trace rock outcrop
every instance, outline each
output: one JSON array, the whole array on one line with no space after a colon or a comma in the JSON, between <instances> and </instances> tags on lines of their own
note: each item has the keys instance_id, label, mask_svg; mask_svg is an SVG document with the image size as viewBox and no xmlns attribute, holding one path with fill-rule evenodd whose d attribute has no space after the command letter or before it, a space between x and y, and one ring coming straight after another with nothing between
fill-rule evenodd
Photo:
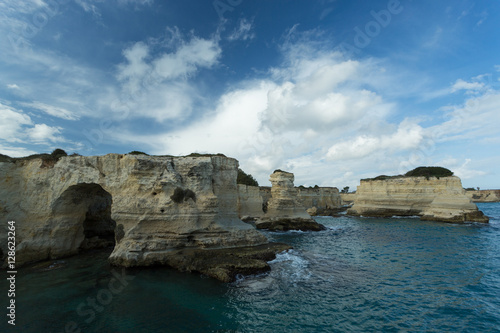
<instances>
[{"instance_id":1,"label":"rock outcrop","mask_svg":"<svg viewBox=\"0 0 500 333\"><path fill-rule=\"evenodd\" d=\"M272 184L271 191L271 198L264 205L266 209L266 214L255 222L258 229L266 229L275 231L298 230L306 231L309 230L315 231L324 230L324 226L314 221L309 215L297 197L297 190L294 186L294 174L279 170L277 170L269 177Z\"/></svg>"},{"instance_id":2,"label":"rock outcrop","mask_svg":"<svg viewBox=\"0 0 500 333\"><path fill-rule=\"evenodd\" d=\"M263 216L264 214L263 205L264 203L259 186L250 186L246 185L238 184L238 211L239 217L245 221L250 220L254 220Z\"/></svg>"},{"instance_id":3,"label":"rock outcrop","mask_svg":"<svg viewBox=\"0 0 500 333\"><path fill-rule=\"evenodd\" d=\"M350 205L354 203L356 198L356 193L342 193L341 192L340 197L341 195L342 205Z\"/></svg>"},{"instance_id":4,"label":"rock outcrop","mask_svg":"<svg viewBox=\"0 0 500 333\"><path fill-rule=\"evenodd\" d=\"M500 190L482 190L472 191L466 190L466 194L472 201L473 202L500 202Z\"/></svg>"},{"instance_id":5,"label":"rock outcrop","mask_svg":"<svg viewBox=\"0 0 500 333\"><path fill-rule=\"evenodd\" d=\"M331 216L337 214L340 210L341 206L341 200L338 188L334 187L319 187L313 188L297 187L297 198L301 205L305 208L307 213L311 216L321 215L326 216Z\"/></svg>"},{"instance_id":6,"label":"rock outcrop","mask_svg":"<svg viewBox=\"0 0 500 333\"><path fill-rule=\"evenodd\" d=\"M115 244L110 259L111 264L127 266L146 266L160 264L168 264L182 270L202 271L210 275L210 267L192 264L187 268L179 258L196 252L198 257L203 253L218 250L224 257L225 268L211 275L226 281L239 272L250 272L250 261L244 261L228 252L238 253L245 257L248 247L264 246L266 255L248 256L258 261L259 256L268 259L270 252L282 250L283 245L268 244L267 238L255 229L238 218L237 207L238 195L236 181L238 161L222 156L178 157L160 157L141 155L110 154L105 156L69 156L50 163L41 159L24 160L0 163L0 219L4 221L15 220L16 224L17 249L16 258L18 265L28 262L73 255L83 249ZM1 233L0 246L5 254L7 234L4 229ZM267 264L261 261L255 268L260 271ZM222 271L230 272L225 278L221 278ZM221 253L221 249L233 249Z\"/></svg>"},{"instance_id":7,"label":"rock outcrop","mask_svg":"<svg viewBox=\"0 0 500 333\"><path fill-rule=\"evenodd\" d=\"M354 205L348 210L347 215L378 217L407 216L420 216L422 220L428 220L450 222L488 222L489 219L478 210L476 205L472 203L463 190L460 178L453 176L439 178L433 177L396 177L380 180L362 180L357 189Z\"/></svg>"}]
</instances>

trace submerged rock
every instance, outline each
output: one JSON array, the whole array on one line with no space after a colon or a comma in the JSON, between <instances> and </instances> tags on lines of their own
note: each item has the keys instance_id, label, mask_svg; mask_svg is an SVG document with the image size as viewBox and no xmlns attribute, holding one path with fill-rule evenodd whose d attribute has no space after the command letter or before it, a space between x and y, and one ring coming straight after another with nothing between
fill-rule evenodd
<instances>
[{"instance_id":1,"label":"submerged rock","mask_svg":"<svg viewBox=\"0 0 500 333\"><path fill-rule=\"evenodd\" d=\"M187 248L170 251L166 253L150 253L144 257L141 262L141 266L166 265L185 272L196 272L201 273L224 282L230 282L235 281L237 275L250 275L263 273L269 271L270 267L267 262L275 259L278 253L291 249L292 247L286 244L278 243L269 243L257 246L218 249L205 249ZM135 262L121 259L122 258L115 258L111 261L115 264L130 267L135 266Z\"/></svg>"}]
</instances>

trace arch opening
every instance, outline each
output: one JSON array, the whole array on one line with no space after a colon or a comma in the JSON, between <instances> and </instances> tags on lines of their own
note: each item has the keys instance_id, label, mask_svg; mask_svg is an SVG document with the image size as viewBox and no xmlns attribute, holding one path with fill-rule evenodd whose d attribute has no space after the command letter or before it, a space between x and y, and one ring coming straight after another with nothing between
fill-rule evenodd
<instances>
[{"instance_id":1,"label":"arch opening","mask_svg":"<svg viewBox=\"0 0 500 333\"><path fill-rule=\"evenodd\" d=\"M83 183L71 186L59 197L54 206L53 213L53 227L52 234L53 238L57 240L57 244L52 248L51 257L56 257L73 254L94 249L112 247L115 245L115 232L116 222L111 218L112 196L99 185L94 183Z\"/></svg>"}]
</instances>

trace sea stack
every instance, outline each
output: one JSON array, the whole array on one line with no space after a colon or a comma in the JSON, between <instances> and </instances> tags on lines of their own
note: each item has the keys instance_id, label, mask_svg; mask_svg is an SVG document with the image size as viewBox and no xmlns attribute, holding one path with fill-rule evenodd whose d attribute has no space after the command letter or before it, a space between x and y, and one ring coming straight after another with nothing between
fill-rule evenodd
<instances>
[{"instance_id":1,"label":"sea stack","mask_svg":"<svg viewBox=\"0 0 500 333\"><path fill-rule=\"evenodd\" d=\"M489 218L482 213L466 194L459 177L450 175L444 176L413 176L381 176L374 179L363 179L356 192L356 199L353 206L346 213L350 215L372 217L413 216L420 216L422 220L450 222L489 222Z\"/></svg>"},{"instance_id":2,"label":"sea stack","mask_svg":"<svg viewBox=\"0 0 500 333\"><path fill-rule=\"evenodd\" d=\"M270 177L270 181L272 185L271 190L271 196L265 205L265 215L255 222L258 229L266 229L274 231L300 230L305 231L319 231L326 228L312 219L297 196L297 190L294 186L294 174L280 170L275 170Z\"/></svg>"}]
</instances>

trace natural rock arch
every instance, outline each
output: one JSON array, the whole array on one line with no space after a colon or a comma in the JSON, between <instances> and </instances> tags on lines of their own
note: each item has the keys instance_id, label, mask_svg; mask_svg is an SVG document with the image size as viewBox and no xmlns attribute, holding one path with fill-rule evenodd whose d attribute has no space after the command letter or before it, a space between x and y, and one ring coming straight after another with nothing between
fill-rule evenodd
<instances>
[{"instance_id":1,"label":"natural rock arch","mask_svg":"<svg viewBox=\"0 0 500 333\"><path fill-rule=\"evenodd\" d=\"M111 217L112 196L99 185L94 183L80 183L68 187L59 197L54 203L52 210L51 231L51 239L57 240L51 247L50 257L54 258L77 253L83 250L106 247L114 245L114 230L116 226L115 222Z\"/></svg>"}]
</instances>

